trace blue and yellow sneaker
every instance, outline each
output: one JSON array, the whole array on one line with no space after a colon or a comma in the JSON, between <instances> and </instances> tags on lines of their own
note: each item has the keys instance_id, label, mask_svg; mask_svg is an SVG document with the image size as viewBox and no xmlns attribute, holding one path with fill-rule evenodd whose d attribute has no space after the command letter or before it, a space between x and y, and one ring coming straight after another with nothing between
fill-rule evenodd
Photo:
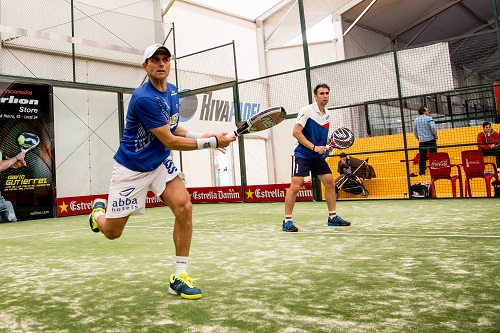
<instances>
[{"instance_id":1,"label":"blue and yellow sneaker","mask_svg":"<svg viewBox=\"0 0 500 333\"><path fill-rule=\"evenodd\" d=\"M91 230L96 233L100 231L98 227L97 221L94 216L95 213L100 211L101 212L105 213L105 211L107 200L98 198L93 201L92 209L93 207L93 209L89 216L89 222Z\"/></svg>"},{"instance_id":2,"label":"blue and yellow sneaker","mask_svg":"<svg viewBox=\"0 0 500 333\"><path fill-rule=\"evenodd\" d=\"M195 280L189 277L186 272L182 272L179 277L175 277L174 273L170 277L169 293L175 295L179 295L183 298L190 299L198 299L202 298L202 294L200 289L194 286Z\"/></svg>"},{"instance_id":3,"label":"blue and yellow sneaker","mask_svg":"<svg viewBox=\"0 0 500 333\"><path fill-rule=\"evenodd\" d=\"M283 231L288 232L297 232L298 230L299 229L295 226L294 226L292 221L291 220L289 221L283 221L282 228Z\"/></svg>"},{"instance_id":4,"label":"blue and yellow sneaker","mask_svg":"<svg viewBox=\"0 0 500 333\"><path fill-rule=\"evenodd\" d=\"M328 218L328 226L350 226L351 224L351 223L344 220L342 218L337 215L336 216L332 218Z\"/></svg>"}]
</instances>

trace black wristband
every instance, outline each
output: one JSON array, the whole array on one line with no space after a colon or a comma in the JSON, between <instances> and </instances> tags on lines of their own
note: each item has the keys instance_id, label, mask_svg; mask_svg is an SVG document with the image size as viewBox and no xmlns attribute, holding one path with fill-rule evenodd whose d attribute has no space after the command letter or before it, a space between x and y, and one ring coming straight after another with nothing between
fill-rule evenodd
<instances>
[{"instance_id":1,"label":"black wristband","mask_svg":"<svg viewBox=\"0 0 500 333\"><path fill-rule=\"evenodd\" d=\"M312 149L314 152L315 146L314 144Z\"/></svg>"},{"instance_id":2,"label":"black wristband","mask_svg":"<svg viewBox=\"0 0 500 333\"><path fill-rule=\"evenodd\" d=\"M218 140L217 136L215 136L216 142L216 148L218 148Z\"/></svg>"}]
</instances>

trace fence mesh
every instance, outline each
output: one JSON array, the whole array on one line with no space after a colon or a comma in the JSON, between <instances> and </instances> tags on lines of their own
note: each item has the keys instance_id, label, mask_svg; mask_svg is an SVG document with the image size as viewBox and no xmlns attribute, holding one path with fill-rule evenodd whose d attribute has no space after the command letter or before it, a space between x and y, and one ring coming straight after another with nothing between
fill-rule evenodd
<instances>
[{"instance_id":1,"label":"fence mesh","mask_svg":"<svg viewBox=\"0 0 500 333\"><path fill-rule=\"evenodd\" d=\"M173 29L171 24L141 18L103 9L79 2L73 2L73 9L69 1L57 0L48 2L39 0L25 1L3 0L0 4L0 18L2 27L2 59L1 74L5 75L121 87L136 88L144 78L144 72L140 66L143 51L147 46L157 42L163 42L165 36L169 36L164 44L173 51L173 39L169 33ZM52 17L49 22L45 17Z\"/></svg>"},{"instance_id":2,"label":"fence mesh","mask_svg":"<svg viewBox=\"0 0 500 333\"><path fill-rule=\"evenodd\" d=\"M304 106L308 99L306 86L307 87L306 75L303 69L298 71L288 72L280 75L261 78L254 80L242 82L238 85L240 101L255 101L264 107L281 106L287 111L287 114L296 114L300 108Z\"/></svg>"},{"instance_id":3,"label":"fence mesh","mask_svg":"<svg viewBox=\"0 0 500 333\"><path fill-rule=\"evenodd\" d=\"M344 152L355 161L367 161L377 177L366 178L365 168L352 184L355 188L349 192L339 187L339 199L360 199L366 197L378 199L468 196L493 196L500 162L499 139L491 139L491 150L484 153L479 162L462 157L464 151L478 151L478 137L483 131L483 122L491 122L494 131L499 131L500 116L497 100L499 89L495 80L500 64L498 30L440 42L317 66L311 68L312 87L318 83L327 83L331 89L328 107L331 117L331 128L347 127L353 130L356 140L353 146L343 151L335 151L327 160L336 178L341 176L337 171L340 153ZM437 129L437 141L428 149L419 149L420 143L414 133L414 125L422 105L428 109ZM466 164L477 163L483 166L467 184ZM285 75L278 75L272 79L274 85L287 84L291 80ZM301 97L296 105L304 105L305 98ZM446 153L446 159L434 160L444 156L433 152ZM439 174L441 167L446 170L444 177Z\"/></svg>"},{"instance_id":4,"label":"fence mesh","mask_svg":"<svg viewBox=\"0 0 500 333\"><path fill-rule=\"evenodd\" d=\"M176 62L176 66L178 74L178 83L179 90L194 90L206 87L230 83L236 80L236 68L234 60L233 44L228 44L177 58Z\"/></svg>"}]
</instances>

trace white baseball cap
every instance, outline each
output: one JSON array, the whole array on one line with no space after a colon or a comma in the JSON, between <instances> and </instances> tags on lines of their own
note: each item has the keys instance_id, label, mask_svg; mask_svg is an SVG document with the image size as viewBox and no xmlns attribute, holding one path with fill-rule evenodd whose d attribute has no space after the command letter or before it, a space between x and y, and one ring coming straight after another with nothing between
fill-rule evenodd
<instances>
[{"instance_id":1,"label":"white baseball cap","mask_svg":"<svg viewBox=\"0 0 500 333\"><path fill-rule=\"evenodd\" d=\"M161 49L167 52L168 56L171 57L171 54L167 47L161 44L154 44L149 46L145 49L145 51L143 57L143 63L145 63L147 59L148 59L153 56L158 49Z\"/></svg>"}]
</instances>

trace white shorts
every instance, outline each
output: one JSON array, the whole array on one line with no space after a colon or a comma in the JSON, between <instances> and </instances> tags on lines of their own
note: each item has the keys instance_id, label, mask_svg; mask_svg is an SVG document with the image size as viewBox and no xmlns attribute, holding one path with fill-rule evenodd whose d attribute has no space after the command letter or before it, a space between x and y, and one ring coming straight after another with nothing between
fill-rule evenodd
<instances>
[{"instance_id":1,"label":"white shorts","mask_svg":"<svg viewBox=\"0 0 500 333\"><path fill-rule=\"evenodd\" d=\"M170 159L163 163L155 170L148 172L141 172L133 171L118 163L114 164L110 183L108 201L106 212L106 217L113 218L125 217L125 216L145 214L145 203L148 191L153 191L158 198L162 194L166 187L166 183L172 180L181 173L172 160Z\"/></svg>"}]
</instances>

